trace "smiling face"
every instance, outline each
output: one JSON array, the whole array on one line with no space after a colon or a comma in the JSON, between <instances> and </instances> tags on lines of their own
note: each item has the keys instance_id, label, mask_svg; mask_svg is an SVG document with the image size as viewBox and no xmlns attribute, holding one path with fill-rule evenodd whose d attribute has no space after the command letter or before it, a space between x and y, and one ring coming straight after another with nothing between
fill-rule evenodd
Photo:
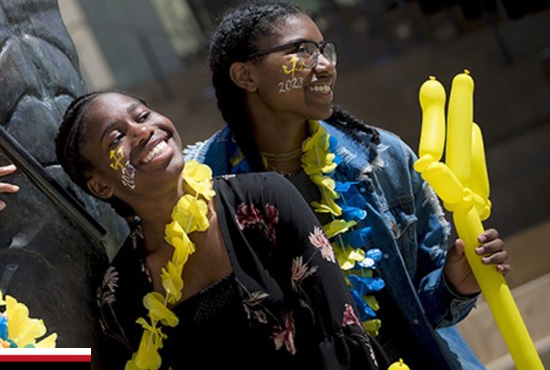
<instances>
[{"instance_id":1,"label":"smiling face","mask_svg":"<svg viewBox=\"0 0 550 370\"><path fill-rule=\"evenodd\" d=\"M301 120L314 119L327 119L332 113L333 89L337 75L335 64L331 62L323 55L319 56L317 65L313 68L306 68L298 59L295 48L273 52L248 62L254 82L252 94L249 94L248 105L250 110L258 112L260 116L271 116L280 117L286 120L296 118ZM302 14L290 16L275 29L274 35L259 41L258 50L263 50L299 41L312 41L319 44L324 41L323 36L313 20Z\"/></svg>"},{"instance_id":2,"label":"smiling face","mask_svg":"<svg viewBox=\"0 0 550 370\"><path fill-rule=\"evenodd\" d=\"M182 143L175 127L169 119L154 111L135 98L116 93L107 93L96 96L84 113L83 122L84 128L81 154L92 164L93 170L88 175L88 188L97 196L104 199L115 196L132 206L132 203L146 196L155 194L166 186L176 183L183 168Z\"/></svg>"}]
</instances>

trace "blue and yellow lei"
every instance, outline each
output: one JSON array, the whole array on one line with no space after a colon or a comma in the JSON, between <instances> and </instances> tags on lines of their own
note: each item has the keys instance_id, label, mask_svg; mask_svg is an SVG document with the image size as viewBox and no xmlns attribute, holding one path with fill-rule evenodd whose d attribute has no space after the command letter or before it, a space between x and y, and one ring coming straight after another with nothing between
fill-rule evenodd
<instances>
[{"instance_id":1,"label":"blue and yellow lei","mask_svg":"<svg viewBox=\"0 0 550 370\"><path fill-rule=\"evenodd\" d=\"M310 135L302 144L302 167L313 183L317 185L320 191L321 197L320 201L310 203L316 213L327 213L331 215L332 221L322 227L332 243L338 263L346 278L359 313L364 329L372 335L377 335L382 322L377 318L376 311L380 308L373 293L382 289L385 285L383 279L373 275L377 263L381 258L382 254L380 250L374 248L366 250L367 240L371 228L366 225L367 211L367 205L364 198L357 189L358 182L350 181L339 181L335 178L337 174L336 170L342 159L336 154L337 140L329 135L324 127L317 121L309 121L309 131ZM234 141L228 149L233 173L246 173L251 172L249 165Z\"/></svg>"}]
</instances>

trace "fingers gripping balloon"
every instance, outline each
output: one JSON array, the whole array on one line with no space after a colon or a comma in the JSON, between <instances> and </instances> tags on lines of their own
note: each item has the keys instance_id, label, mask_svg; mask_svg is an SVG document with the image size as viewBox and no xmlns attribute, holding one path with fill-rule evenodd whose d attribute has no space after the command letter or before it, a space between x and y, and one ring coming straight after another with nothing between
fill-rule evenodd
<instances>
[{"instance_id":1,"label":"fingers gripping balloon","mask_svg":"<svg viewBox=\"0 0 550 370\"><path fill-rule=\"evenodd\" d=\"M453 78L447 120L448 124L446 156L446 164L440 162L445 144L445 89L433 76L420 87L419 98L423 116L418 159L414 167L431 186L442 200L446 209L452 213L458 236L464 241L467 259L479 284L518 370L540 370L544 369L512 296L503 276L489 265L484 265L474 251L480 244L476 238L485 231L481 222L490 216L489 186L481 130L473 121L473 96L474 82L467 70Z\"/></svg>"}]
</instances>

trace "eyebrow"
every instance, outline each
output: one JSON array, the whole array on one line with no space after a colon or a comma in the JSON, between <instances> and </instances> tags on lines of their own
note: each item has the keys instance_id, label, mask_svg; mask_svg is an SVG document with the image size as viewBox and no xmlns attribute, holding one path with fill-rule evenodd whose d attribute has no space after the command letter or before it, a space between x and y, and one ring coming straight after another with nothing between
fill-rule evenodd
<instances>
[{"instance_id":1,"label":"eyebrow","mask_svg":"<svg viewBox=\"0 0 550 370\"><path fill-rule=\"evenodd\" d=\"M322 44L320 43L324 42L324 38L322 41L318 42L315 41L311 39L310 39L299 38L289 42L288 44L303 43L308 42L312 42L316 44Z\"/></svg>"},{"instance_id":2,"label":"eyebrow","mask_svg":"<svg viewBox=\"0 0 550 370\"><path fill-rule=\"evenodd\" d=\"M100 141L103 141L104 137L112 131L114 126L115 126L116 122L113 121L109 123L102 132L101 134Z\"/></svg>"},{"instance_id":3,"label":"eyebrow","mask_svg":"<svg viewBox=\"0 0 550 370\"><path fill-rule=\"evenodd\" d=\"M295 47L298 46L303 43L308 42L312 42L312 40L302 39L304 38L297 38L299 39L295 39L283 44L276 47L268 48L270 49L274 49L285 46L288 46L289 48L293 46ZM282 50L284 50L283 48Z\"/></svg>"},{"instance_id":4,"label":"eyebrow","mask_svg":"<svg viewBox=\"0 0 550 370\"><path fill-rule=\"evenodd\" d=\"M126 110L128 114L130 114L140 106L143 104L140 102L135 102L128 106L127 110Z\"/></svg>"},{"instance_id":5,"label":"eyebrow","mask_svg":"<svg viewBox=\"0 0 550 370\"><path fill-rule=\"evenodd\" d=\"M108 124L102 132L100 138L101 141L103 141L104 137L110 133L113 129L113 128L116 124L117 123L113 121ZM139 102L135 102L128 106L126 110L128 114L132 114L132 112L136 110L139 106L143 105L143 103Z\"/></svg>"}]
</instances>

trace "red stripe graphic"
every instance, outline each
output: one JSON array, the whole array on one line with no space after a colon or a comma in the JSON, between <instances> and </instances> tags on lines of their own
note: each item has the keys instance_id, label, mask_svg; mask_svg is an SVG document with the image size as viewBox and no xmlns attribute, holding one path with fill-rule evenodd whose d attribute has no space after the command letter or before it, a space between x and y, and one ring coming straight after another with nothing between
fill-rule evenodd
<instances>
[{"instance_id":1,"label":"red stripe graphic","mask_svg":"<svg viewBox=\"0 0 550 370\"><path fill-rule=\"evenodd\" d=\"M27 355L15 355L11 354L7 355L2 355L0 349L0 362L91 362L91 355Z\"/></svg>"}]
</instances>

